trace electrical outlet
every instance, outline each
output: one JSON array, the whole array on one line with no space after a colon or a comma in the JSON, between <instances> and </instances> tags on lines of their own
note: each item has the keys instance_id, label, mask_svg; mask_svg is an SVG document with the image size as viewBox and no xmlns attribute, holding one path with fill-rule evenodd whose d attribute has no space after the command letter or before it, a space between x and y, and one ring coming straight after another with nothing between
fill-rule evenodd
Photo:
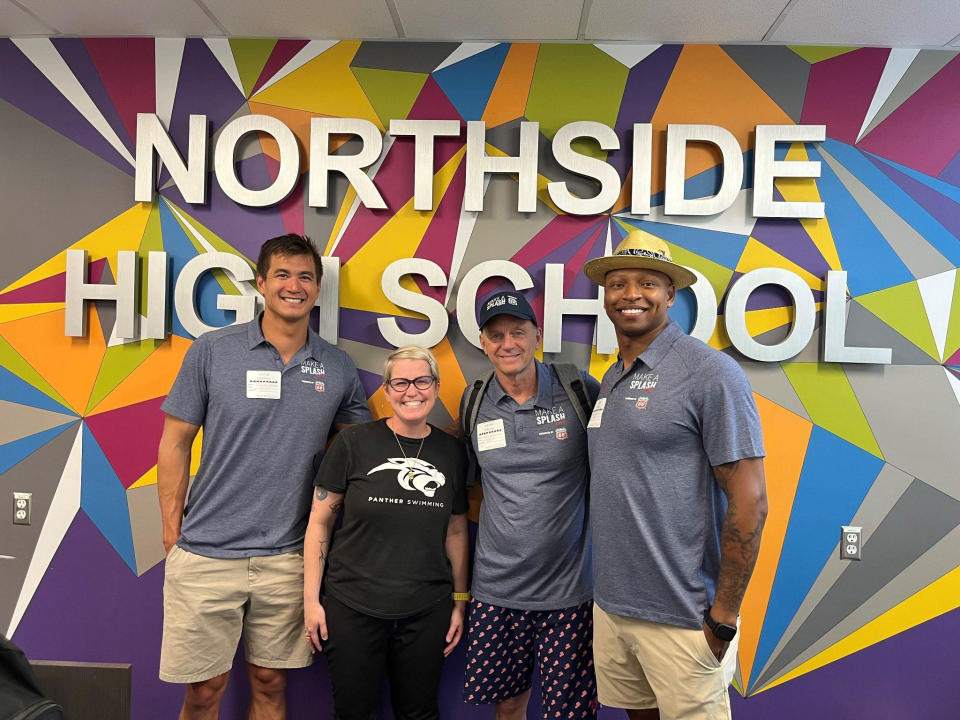
<instances>
[{"instance_id":1,"label":"electrical outlet","mask_svg":"<svg viewBox=\"0 0 960 720\"><path fill-rule=\"evenodd\" d=\"M13 492L13 523L20 525L31 525L32 503L32 493L18 492Z\"/></svg>"},{"instance_id":2,"label":"electrical outlet","mask_svg":"<svg viewBox=\"0 0 960 720\"><path fill-rule=\"evenodd\" d=\"M841 559L856 560L861 560L862 531L862 527L856 526L842 526L841 537L841 554L840 552Z\"/></svg>"}]
</instances>

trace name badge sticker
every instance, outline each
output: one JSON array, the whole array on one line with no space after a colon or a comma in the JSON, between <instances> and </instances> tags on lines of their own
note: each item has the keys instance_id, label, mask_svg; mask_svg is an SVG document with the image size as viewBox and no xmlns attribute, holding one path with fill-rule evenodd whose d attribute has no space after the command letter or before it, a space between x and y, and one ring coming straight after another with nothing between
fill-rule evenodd
<instances>
[{"instance_id":1,"label":"name badge sticker","mask_svg":"<svg viewBox=\"0 0 960 720\"><path fill-rule=\"evenodd\" d=\"M606 398L601 398L597 400L587 426L589 428L599 428L601 424L604 407L606 402Z\"/></svg>"},{"instance_id":2,"label":"name badge sticker","mask_svg":"<svg viewBox=\"0 0 960 720\"><path fill-rule=\"evenodd\" d=\"M246 377L246 398L281 399L281 371L276 371L248 370Z\"/></svg>"},{"instance_id":3,"label":"name badge sticker","mask_svg":"<svg viewBox=\"0 0 960 720\"><path fill-rule=\"evenodd\" d=\"M506 447L504 424L502 418L490 421L484 422L478 424L476 429L477 435L477 444L479 452L502 448Z\"/></svg>"}]
</instances>

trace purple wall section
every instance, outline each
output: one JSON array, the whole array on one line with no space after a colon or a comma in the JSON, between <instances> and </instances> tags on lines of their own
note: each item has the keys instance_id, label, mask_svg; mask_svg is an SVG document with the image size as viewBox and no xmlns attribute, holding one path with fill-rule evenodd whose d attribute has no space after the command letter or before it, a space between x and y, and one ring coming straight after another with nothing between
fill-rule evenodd
<instances>
[{"instance_id":1,"label":"purple wall section","mask_svg":"<svg viewBox=\"0 0 960 720\"><path fill-rule=\"evenodd\" d=\"M94 662L132 663L133 667L133 696L134 720L176 716L181 691L176 687L157 682L161 625L163 567L159 564L138 579L81 510L56 553L12 639L31 659ZM90 638L98 638L95 644L90 644Z\"/></svg>"},{"instance_id":2,"label":"purple wall section","mask_svg":"<svg viewBox=\"0 0 960 720\"><path fill-rule=\"evenodd\" d=\"M734 716L739 720L954 720L960 717L960 684L957 680L958 656L957 645L960 640L960 610L954 610L818 670L746 699L732 692Z\"/></svg>"},{"instance_id":3,"label":"purple wall section","mask_svg":"<svg viewBox=\"0 0 960 720\"><path fill-rule=\"evenodd\" d=\"M32 659L132 663L134 720L176 717L182 697L182 688L157 681L161 624L162 564L137 579L81 510L67 533L13 639ZM858 720L865 717L874 720L956 720L960 715L960 684L956 683L957 642L960 637L960 610L955 610L828 666L745 700L732 691L734 714L738 720ZM289 717L293 720L331 717L330 688L322 658L313 667L289 674ZM441 716L469 720L492 717L491 711L463 705L459 698L464 663L462 645L447 662L441 688ZM225 696L221 717L227 720L245 718L249 684L241 672L233 678ZM623 718L622 712L604 707L600 720ZM538 699L535 693L529 717L537 717ZM68 588L85 588L82 593L70 595ZM99 638L94 646L88 642L91 637Z\"/></svg>"}]
</instances>

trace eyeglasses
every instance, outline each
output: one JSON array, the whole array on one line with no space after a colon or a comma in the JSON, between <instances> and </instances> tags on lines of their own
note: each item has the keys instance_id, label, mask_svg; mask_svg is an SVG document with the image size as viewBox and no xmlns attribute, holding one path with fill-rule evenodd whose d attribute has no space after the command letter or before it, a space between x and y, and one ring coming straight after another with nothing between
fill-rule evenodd
<instances>
[{"instance_id":1,"label":"eyeglasses","mask_svg":"<svg viewBox=\"0 0 960 720\"><path fill-rule=\"evenodd\" d=\"M426 390L433 386L436 381L432 376L421 376L414 379L400 378L392 378L385 383L392 389L397 392L405 392L412 383L418 390Z\"/></svg>"}]
</instances>

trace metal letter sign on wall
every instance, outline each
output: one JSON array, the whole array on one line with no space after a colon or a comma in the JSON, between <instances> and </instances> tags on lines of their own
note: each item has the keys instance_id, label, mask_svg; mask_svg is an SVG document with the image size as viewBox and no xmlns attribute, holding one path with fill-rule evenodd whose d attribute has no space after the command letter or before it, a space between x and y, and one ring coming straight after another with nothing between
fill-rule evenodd
<instances>
[{"instance_id":1,"label":"metal letter sign on wall","mask_svg":"<svg viewBox=\"0 0 960 720\"><path fill-rule=\"evenodd\" d=\"M263 207L282 202L295 187L300 172L296 138L287 126L272 116L250 115L233 120L221 130L214 152L215 177L226 195L242 206ZM739 192L744 172L741 147L736 137L726 129L711 125L670 124L667 129L665 213L671 215L716 215L730 208ZM326 208L329 172L338 171L346 177L367 208L386 208L374 182L361 171L378 160L384 143L375 125L361 118L325 119L311 120L310 159L316 170L308 178L310 205ZM613 165L574 150L571 142L589 137L604 151L620 150L620 141L613 129L601 123L584 121L565 124L553 135L553 160L566 170L599 182L599 192L585 199L568 191L565 182L548 183L548 194L562 212L578 215L594 215L611 210L621 191L620 177ZM812 178L820 177L820 163L775 161L774 152L777 143L824 141L826 126L756 126L754 217L820 218L824 216L823 202L779 202L772 197L775 177ZM154 198L153 179L156 158L174 164L178 171L173 179L185 183L183 197L202 204L204 195L200 178L205 178L207 117L191 114L188 161L184 161L156 115L140 113L137 118L137 142L135 200L151 203ZM465 210L482 212L484 177L489 173L516 173L520 179L517 212L536 211L539 123L520 121L519 157L488 156L485 150L487 129L482 121L467 122ZM415 137L415 210L434 210L431 183L435 138L460 136L458 121L390 119L390 135ZM235 174L236 147L240 137L253 132L267 133L279 148L279 177L265 190L245 188ZM721 188L709 198L688 199L685 195L687 145L692 142L709 143L721 151ZM631 189L636 197L653 170L650 153L642 145L633 158ZM358 136L364 147L358 154L342 157L329 155L330 135ZM630 209L633 214L649 214L649 203L641 196ZM643 125L636 125L634 134L641 134Z\"/></svg>"}]
</instances>

